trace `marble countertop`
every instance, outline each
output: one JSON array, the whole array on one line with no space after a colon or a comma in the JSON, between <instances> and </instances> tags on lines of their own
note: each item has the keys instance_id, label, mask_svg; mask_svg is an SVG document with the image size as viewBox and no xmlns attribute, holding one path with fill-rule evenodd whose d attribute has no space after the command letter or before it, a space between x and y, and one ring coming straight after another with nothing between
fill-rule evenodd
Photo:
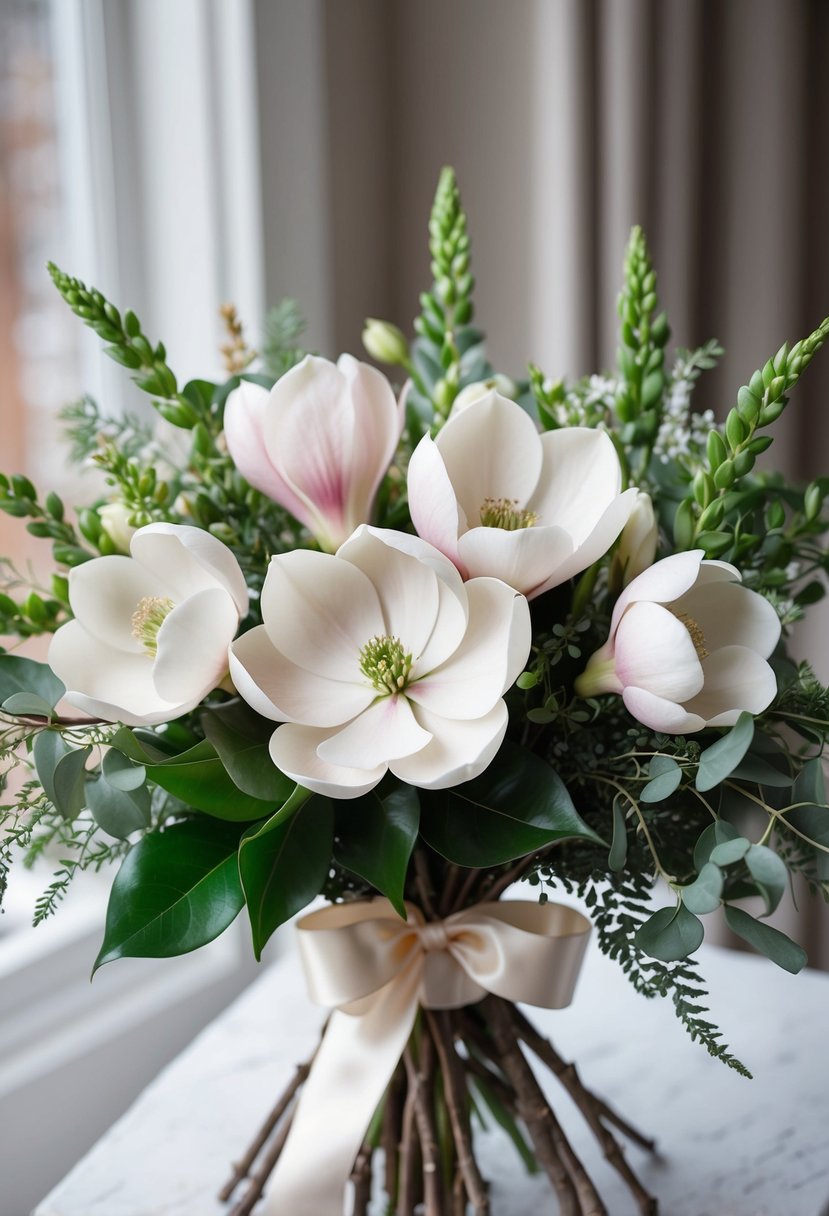
<instances>
[{"instance_id":1,"label":"marble countertop","mask_svg":"<svg viewBox=\"0 0 829 1216\"><path fill-rule=\"evenodd\" d=\"M635 993L619 969L592 946L571 1008L558 1012L532 1011L532 1018L565 1057L577 1061L582 1079L643 1131L657 1136L660 1154L654 1159L632 1146L628 1157L647 1187L659 1196L663 1216L826 1216L829 1211L829 1074L826 1039L829 1028L829 975L808 971L794 978L761 958L704 947L699 956L709 986L712 1015L731 1047L756 1076L747 1081L688 1040L667 1001L646 1001ZM229 1208L215 1198L232 1159L240 1154L259 1126L294 1067L311 1053L322 1016L307 1000L297 960L290 951L277 961L140 1096L139 1100L37 1208L34 1216L223 1216ZM501 1133L482 1132L482 1167L492 1183L493 1216L528 1216L555 1204L542 1177L528 1177ZM568 1097L551 1081L549 1088L568 1135L595 1178L612 1216L635 1216L635 1206L615 1173L606 1165Z\"/></svg>"}]
</instances>

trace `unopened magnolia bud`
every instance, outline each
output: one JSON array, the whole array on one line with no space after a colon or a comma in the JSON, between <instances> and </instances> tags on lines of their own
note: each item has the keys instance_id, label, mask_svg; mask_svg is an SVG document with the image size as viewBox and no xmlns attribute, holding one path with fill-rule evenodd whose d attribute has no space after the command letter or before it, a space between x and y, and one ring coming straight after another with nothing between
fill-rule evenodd
<instances>
[{"instance_id":1,"label":"unopened magnolia bud","mask_svg":"<svg viewBox=\"0 0 829 1216\"><path fill-rule=\"evenodd\" d=\"M120 553L129 554L130 550L130 540L137 529L130 524L130 512L123 502L117 501L105 505L98 509L98 514L103 532L109 537L115 547Z\"/></svg>"},{"instance_id":2,"label":"unopened magnolia bud","mask_svg":"<svg viewBox=\"0 0 829 1216\"><path fill-rule=\"evenodd\" d=\"M517 389L515 382L505 375L496 374L489 379L470 383L459 393L453 405L452 411L453 415L461 412L477 401L483 398L494 390L504 397L514 400Z\"/></svg>"},{"instance_id":3,"label":"unopened magnolia bud","mask_svg":"<svg viewBox=\"0 0 829 1216\"><path fill-rule=\"evenodd\" d=\"M645 491L638 491L634 507L623 530L611 564L610 580L612 588L619 590L627 585L636 577L653 564L656 554L658 539L658 529L650 496Z\"/></svg>"},{"instance_id":4,"label":"unopened magnolia bud","mask_svg":"<svg viewBox=\"0 0 829 1216\"><path fill-rule=\"evenodd\" d=\"M409 353L408 344L402 330L389 322L370 318L366 320L362 335L362 342L368 354L378 362L394 365L404 365L408 363Z\"/></svg>"}]
</instances>

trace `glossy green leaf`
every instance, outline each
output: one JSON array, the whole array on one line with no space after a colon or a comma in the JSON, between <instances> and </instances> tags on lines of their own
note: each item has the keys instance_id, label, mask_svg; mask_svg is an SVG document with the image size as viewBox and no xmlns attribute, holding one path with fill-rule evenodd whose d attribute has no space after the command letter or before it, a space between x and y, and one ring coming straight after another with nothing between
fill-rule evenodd
<instances>
[{"instance_id":1,"label":"glossy green leaf","mask_svg":"<svg viewBox=\"0 0 829 1216\"><path fill-rule=\"evenodd\" d=\"M725 919L732 931L783 969L795 975L806 965L807 956L804 950L783 933L764 922L758 920L739 908L727 904L725 908Z\"/></svg>"},{"instance_id":2,"label":"glossy green leaf","mask_svg":"<svg viewBox=\"0 0 829 1216\"><path fill-rule=\"evenodd\" d=\"M253 797L243 792L234 784L209 740L204 740L187 751L157 764L147 766L147 777L189 806L221 819L232 821L248 821L265 817L273 808L274 802Z\"/></svg>"},{"instance_id":3,"label":"glossy green leaf","mask_svg":"<svg viewBox=\"0 0 829 1216\"><path fill-rule=\"evenodd\" d=\"M616 799L613 805L613 831L611 845L608 858L609 869L614 872L618 872L623 869L627 857L628 843L626 821L624 811Z\"/></svg>"},{"instance_id":4,"label":"glossy green leaf","mask_svg":"<svg viewBox=\"0 0 829 1216\"><path fill-rule=\"evenodd\" d=\"M126 790L115 786L102 778L86 782L85 800L100 828L116 839L126 839L135 831L148 827L150 823L150 794L145 785Z\"/></svg>"},{"instance_id":5,"label":"glossy green leaf","mask_svg":"<svg viewBox=\"0 0 829 1216\"><path fill-rule=\"evenodd\" d=\"M33 757L38 779L48 798L53 804L55 803L54 780L54 773L57 763L73 749L65 742L61 733L57 730L43 730L36 736L33 747Z\"/></svg>"},{"instance_id":6,"label":"glossy green leaf","mask_svg":"<svg viewBox=\"0 0 829 1216\"><path fill-rule=\"evenodd\" d=\"M683 888L681 892L683 905L691 912L697 915L707 914L716 910L720 905L723 887L723 874L717 865L709 861L704 864L693 883Z\"/></svg>"},{"instance_id":7,"label":"glossy green leaf","mask_svg":"<svg viewBox=\"0 0 829 1216\"><path fill-rule=\"evenodd\" d=\"M405 917L403 898L405 882L410 858L417 839L420 816L420 806L417 791L410 786L394 781L386 791L382 786L359 798L338 804L335 858L346 869L368 882L389 899L401 916Z\"/></svg>"},{"instance_id":8,"label":"glossy green leaf","mask_svg":"<svg viewBox=\"0 0 829 1216\"><path fill-rule=\"evenodd\" d=\"M238 828L215 821L196 819L145 835L128 853L116 877L108 905L104 940L94 968L121 957L169 957L192 951L216 938L235 918L244 903L237 865Z\"/></svg>"},{"instance_id":9,"label":"glossy green leaf","mask_svg":"<svg viewBox=\"0 0 829 1216\"><path fill-rule=\"evenodd\" d=\"M120 727L110 741L110 748L117 750L130 759L142 765L161 762L169 758L174 753L160 736L148 730L134 730L128 727Z\"/></svg>"},{"instance_id":10,"label":"glossy green leaf","mask_svg":"<svg viewBox=\"0 0 829 1216\"><path fill-rule=\"evenodd\" d=\"M250 840L266 834L285 823L313 796L310 790L296 784L291 794L282 805L263 822L249 829L246 834L245 839Z\"/></svg>"},{"instance_id":11,"label":"glossy green leaf","mask_svg":"<svg viewBox=\"0 0 829 1216\"><path fill-rule=\"evenodd\" d=\"M742 761L751 745L754 734L754 720L751 714L743 712L729 732L705 750L700 756L695 788L702 792L712 789L730 776Z\"/></svg>"},{"instance_id":12,"label":"glossy green leaf","mask_svg":"<svg viewBox=\"0 0 829 1216\"><path fill-rule=\"evenodd\" d=\"M682 782L682 771L676 761L669 757L658 755L651 758L648 770L651 780L645 785L640 794L640 801L647 803L658 803L673 794Z\"/></svg>"},{"instance_id":13,"label":"glossy green leaf","mask_svg":"<svg viewBox=\"0 0 829 1216\"><path fill-rule=\"evenodd\" d=\"M251 833L242 839L239 849L238 866L251 926L254 952L257 960L274 930L309 903L322 889L329 871L333 839L334 816L330 800L314 795L290 819L264 832Z\"/></svg>"},{"instance_id":14,"label":"glossy green leaf","mask_svg":"<svg viewBox=\"0 0 829 1216\"><path fill-rule=\"evenodd\" d=\"M634 940L637 946L647 954L665 962L678 961L694 953L703 941L704 929L699 919L680 903L676 906L659 909L637 931Z\"/></svg>"},{"instance_id":15,"label":"glossy green leaf","mask_svg":"<svg viewBox=\"0 0 829 1216\"><path fill-rule=\"evenodd\" d=\"M65 693L65 686L54 674L48 665L27 658L3 653L0 657L0 703L4 702L13 695L20 693L36 694L52 709Z\"/></svg>"},{"instance_id":16,"label":"glossy green leaf","mask_svg":"<svg viewBox=\"0 0 829 1216\"><path fill-rule=\"evenodd\" d=\"M743 837L737 836L715 846L710 853L710 861L716 865L722 867L730 865L743 859L751 846L751 842Z\"/></svg>"},{"instance_id":17,"label":"glossy green leaf","mask_svg":"<svg viewBox=\"0 0 829 1216\"><path fill-rule=\"evenodd\" d=\"M245 794L274 803L284 803L290 796L296 783L278 770L271 759L267 742L252 736L244 730L240 719L227 719L216 713L207 711L201 719L205 733L234 784ZM275 725L269 722L271 734ZM258 718L251 712L251 719Z\"/></svg>"},{"instance_id":18,"label":"glossy green leaf","mask_svg":"<svg viewBox=\"0 0 829 1216\"><path fill-rule=\"evenodd\" d=\"M737 838L739 834L735 828L728 822L724 820L716 820L702 832L695 846L694 853L694 867L698 873L710 859L713 849L718 845Z\"/></svg>"},{"instance_id":19,"label":"glossy green leaf","mask_svg":"<svg viewBox=\"0 0 829 1216\"><path fill-rule=\"evenodd\" d=\"M5 713L15 716L30 716L43 717L49 719L53 718L53 707L38 694L26 692L19 692L7 697L2 703L2 709Z\"/></svg>"},{"instance_id":20,"label":"glossy green leaf","mask_svg":"<svg viewBox=\"0 0 829 1216\"><path fill-rule=\"evenodd\" d=\"M779 905L788 884L788 870L782 859L772 850L765 846L753 844L746 853L745 860L749 871L758 887L766 905L766 915L771 914Z\"/></svg>"},{"instance_id":21,"label":"glossy green leaf","mask_svg":"<svg viewBox=\"0 0 829 1216\"><path fill-rule=\"evenodd\" d=\"M73 820L85 806L85 766L92 750L91 745L82 748L72 749L59 759L55 767L52 779L53 803L62 817L68 821Z\"/></svg>"},{"instance_id":22,"label":"glossy green leaf","mask_svg":"<svg viewBox=\"0 0 829 1216\"><path fill-rule=\"evenodd\" d=\"M508 741L483 774L472 781L422 798L421 836L438 852L448 860L465 867L485 868L525 856L559 840L579 839L605 843L578 815L567 790L557 773L541 758Z\"/></svg>"}]
</instances>

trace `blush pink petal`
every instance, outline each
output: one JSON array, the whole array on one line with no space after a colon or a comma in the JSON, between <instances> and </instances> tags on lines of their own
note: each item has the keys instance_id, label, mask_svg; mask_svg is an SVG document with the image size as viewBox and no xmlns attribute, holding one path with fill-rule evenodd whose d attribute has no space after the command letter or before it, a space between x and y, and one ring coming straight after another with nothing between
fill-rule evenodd
<instances>
[{"instance_id":1,"label":"blush pink petal","mask_svg":"<svg viewBox=\"0 0 829 1216\"><path fill-rule=\"evenodd\" d=\"M623 590L615 605L611 621L611 637L615 631L628 605L641 601L652 601L660 603L668 603L677 599L693 586L698 577L704 554L704 550L690 550L671 555L657 562L639 575Z\"/></svg>"},{"instance_id":2,"label":"blush pink petal","mask_svg":"<svg viewBox=\"0 0 829 1216\"><path fill-rule=\"evenodd\" d=\"M757 715L767 708L777 693L777 683L773 670L765 660L753 650L741 645L729 645L721 648L703 661L705 684L701 692L686 703L685 707L689 713L697 714L710 725L721 726L733 725L742 710Z\"/></svg>"},{"instance_id":3,"label":"blush pink petal","mask_svg":"<svg viewBox=\"0 0 829 1216\"><path fill-rule=\"evenodd\" d=\"M705 726L705 720L697 714L689 713L684 707L671 700L659 696L647 690L632 686L625 689L622 695L625 706L635 719L655 731L670 734L684 734L697 732Z\"/></svg>"},{"instance_id":4,"label":"blush pink petal","mask_svg":"<svg viewBox=\"0 0 829 1216\"><path fill-rule=\"evenodd\" d=\"M446 555L457 567L465 578L469 575L459 553L459 537L467 531L467 518L457 499L442 457L432 438L427 434L422 438L411 457L408 470L408 494L411 519L418 534ZM479 522L477 516L472 524Z\"/></svg>"},{"instance_id":5,"label":"blush pink petal","mask_svg":"<svg viewBox=\"0 0 829 1216\"><path fill-rule=\"evenodd\" d=\"M354 433L345 516L345 536L349 535L358 524L368 522L379 485L394 457L402 427L402 414L388 381L380 371L347 355L341 355L336 366L344 378L354 411Z\"/></svg>"},{"instance_id":6,"label":"blush pink petal","mask_svg":"<svg viewBox=\"0 0 829 1216\"><path fill-rule=\"evenodd\" d=\"M772 652L780 639L781 625L777 612L767 600L736 582L716 580L707 584L701 581L673 603L674 610L688 614L702 629L706 649L711 652L732 644L738 638L740 645L756 652L765 660Z\"/></svg>"},{"instance_id":7,"label":"blush pink petal","mask_svg":"<svg viewBox=\"0 0 829 1216\"><path fill-rule=\"evenodd\" d=\"M224 434L230 456L242 476L256 489L285 508L300 522L307 524L304 505L276 470L266 450L264 435L264 423L270 392L262 386L243 380L228 397L224 415Z\"/></svg>"},{"instance_id":8,"label":"blush pink petal","mask_svg":"<svg viewBox=\"0 0 829 1216\"><path fill-rule=\"evenodd\" d=\"M402 696L386 696L379 699L370 707L341 729L319 744L317 754L322 761L336 765L371 770L390 761L419 752L430 742L432 735L418 724L407 700Z\"/></svg>"}]
</instances>

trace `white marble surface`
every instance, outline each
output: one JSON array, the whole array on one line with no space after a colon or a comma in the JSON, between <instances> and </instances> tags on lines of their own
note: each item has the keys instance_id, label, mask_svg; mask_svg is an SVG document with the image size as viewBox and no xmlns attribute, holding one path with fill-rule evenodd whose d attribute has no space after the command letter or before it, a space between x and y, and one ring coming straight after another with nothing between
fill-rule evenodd
<instances>
[{"instance_id":1,"label":"white marble surface","mask_svg":"<svg viewBox=\"0 0 829 1216\"><path fill-rule=\"evenodd\" d=\"M618 968L592 948L571 1009L554 1013L533 1012L534 1021L555 1041L561 1054L576 1059L583 1079L643 1129L657 1135L661 1152L656 1160L632 1146L628 1157L647 1185L660 1196L662 1216L822 1216L829 1211L829 976L809 971L793 978L761 959L707 947L700 952L714 1016L734 1050L755 1073L753 1082L738 1076L687 1039L666 1001L648 1002L635 993ZM255 984L149 1087L130 1110L37 1208L34 1216L222 1216L228 1209L214 1197L227 1172L227 1162L248 1143L295 1063L308 1056L321 1016L306 1000L296 961L291 954L269 967ZM496 1132L484 1133L481 1157L491 1182L494 1216L525 1216L555 1209L544 1179L526 1177L506 1139ZM566 1095L556 1092L557 1109L574 1144L596 1178L612 1216L634 1216L634 1205L613 1171L604 1162Z\"/></svg>"}]
</instances>

